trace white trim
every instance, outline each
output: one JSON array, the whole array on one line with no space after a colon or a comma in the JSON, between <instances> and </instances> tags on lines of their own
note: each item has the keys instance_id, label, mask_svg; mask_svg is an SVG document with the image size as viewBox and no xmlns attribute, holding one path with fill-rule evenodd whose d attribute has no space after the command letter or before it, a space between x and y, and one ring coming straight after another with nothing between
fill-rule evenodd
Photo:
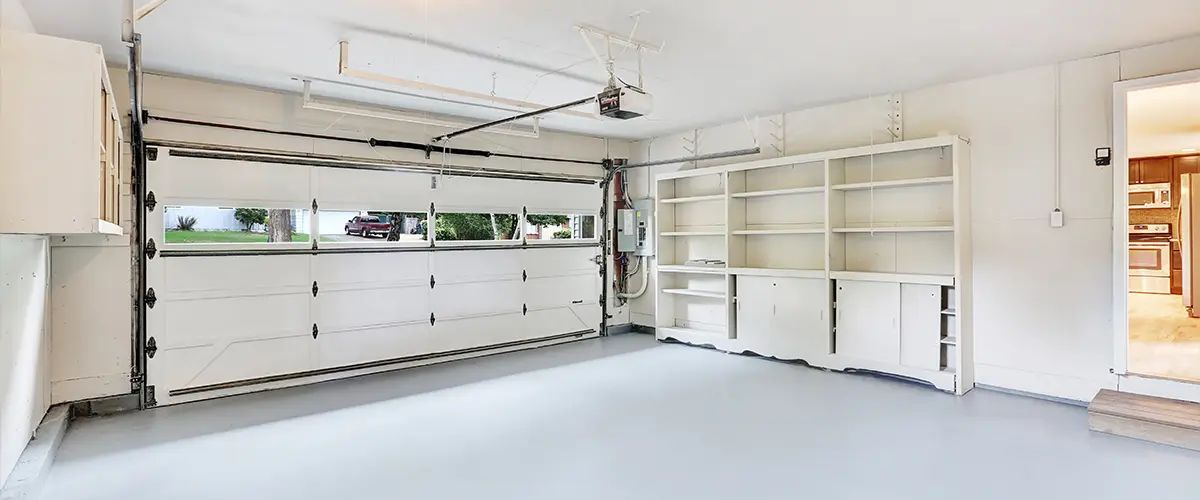
<instances>
[{"instance_id":1,"label":"white trim","mask_svg":"<svg viewBox=\"0 0 1200 500\"><path fill-rule=\"evenodd\" d=\"M1033 394L1037 394L1086 403L1090 401L1100 389L1117 390L1117 377L1107 377L1103 380L1086 379L1062 375L1018 369L980 363L975 363L975 383L980 385L1012 390Z\"/></svg>"},{"instance_id":2,"label":"white trim","mask_svg":"<svg viewBox=\"0 0 1200 500\"><path fill-rule=\"evenodd\" d=\"M1118 377L1118 391L1123 392L1193 402L1200 403L1200 384L1131 375L1126 375Z\"/></svg>"},{"instance_id":3,"label":"white trim","mask_svg":"<svg viewBox=\"0 0 1200 500\"><path fill-rule=\"evenodd\" d=\"M1113 373L1125 376L1128 372L1128 251L1128 229L1129 221L1127 188L1128 184L1128 92L1195 82L1200 82L1200 69L1170 74L1117 82L1113 83L1113 136L1112 140L1113 198L1113 337L1114 350Z\"/></svg>"}]
</instances>

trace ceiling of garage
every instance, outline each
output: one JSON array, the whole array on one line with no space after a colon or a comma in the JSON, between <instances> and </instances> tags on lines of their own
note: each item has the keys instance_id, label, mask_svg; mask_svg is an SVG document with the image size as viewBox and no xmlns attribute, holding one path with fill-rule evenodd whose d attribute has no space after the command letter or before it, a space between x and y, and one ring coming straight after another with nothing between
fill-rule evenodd
<instances>
[{"instance_id":1,"label":"ceiling of garage","mask_svg":"<svg viewBox=\"0 0 1200 500\"><path fill-rule=\"evenodd\" d=\"M841 1L715 0L170 0L138 25L145 44L144 65L149 70L300 92L299 78L313 78L315 96L483 119L505 116L502 111L423 97L327 83L341 81L386 88L378 82L346 80L337 75L338 40L351 40L354 68L510 98L555 105L599 92L607 77L572 26L582 22L625 34L634 30L634 12L644 11L634 37L666 44L663 53L645 57L646 89L656 96L656 110L649 118L619 122L556 115L544 121L543 127L612 137L645 138L755 115L919 87L1113 51L1200 32L1200 2L1187 0L1017 0L983 2L955 0L845 0ZM123 63L124 51L119 41L120 0L27 0L26 7L39 32L102 43L111 62ZM620 77L632 83L636 77L634 52L617 50Z\"/></svg>"}]
</instances>

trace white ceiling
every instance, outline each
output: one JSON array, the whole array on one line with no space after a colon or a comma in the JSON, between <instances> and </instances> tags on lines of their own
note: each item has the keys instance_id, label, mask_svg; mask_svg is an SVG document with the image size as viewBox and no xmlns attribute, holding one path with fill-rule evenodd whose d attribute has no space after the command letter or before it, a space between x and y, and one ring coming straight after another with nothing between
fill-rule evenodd
<instances>
[{"instance_id":1,"label":"white ceiling","mask_svg":"<svg viewBox=\"0 0 1200 500\"><path fill-rule=\"evenodd\" d=\"M1131 157L1177 154L1200 149L1200 82L1131 92L1128 97L1128 144Z\"/></svg>"},{"instance_id":2,"label":"white ceiling","mask_svg":"<svg viewBox=\"0 0 1200 500\"><path fill-rule=\"evenodd\" d=\"M505 116L496 110L321 82L344 80L337 75L338 40L352 41L352 67L485 93L495 92L499 96L555 105L599 92L607 77L572 26L583 22L625 34L635 26L630 14L645 9L634 37L667 43L662 54L645 56L646 89L656 96L656 110L650 117L621 123L555 115L542 124L548 128L621 138L645 138L750 116L926 86L1128 48L1200 32L1200 0L1018 0L994 1L932 0L338 0L170 0L138 25L144 41L144 66L149 70L299 92L297 77L313 79L316 96L485 119ZM123 62L126 53L119 41L120 0L24 0L30 16L39 32L102 43L111 62ZM619 55L620 77L635 83L633 50ZM360 84L384 87L376 82L356 81Z\"/></svg>"}]
</instances>

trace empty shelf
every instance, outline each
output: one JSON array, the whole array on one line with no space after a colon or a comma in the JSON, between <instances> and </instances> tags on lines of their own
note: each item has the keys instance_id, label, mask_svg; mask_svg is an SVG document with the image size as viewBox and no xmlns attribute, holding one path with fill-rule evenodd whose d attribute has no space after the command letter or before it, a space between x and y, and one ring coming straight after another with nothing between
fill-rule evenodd
<instances>
[{"instance_id":1,"label":"empty shelf","mask_svg":"<svg viewBox=\"0 0 1200 500\"><path fill-rule=\"evenodd\" d=\"M726 295L724 293L711 291L690 289L663 289L662 292L669 294L691 296L718 299L725 299Z\"/></svg>"},{"instance_id":2,"label":"empty shelf","mask_svg":"<svg viewBox=\"0 0 1200 500\"><path fill-rule=\"evenodd\" d=\"M818 186L814 187L796 188L771 190L737 193L732 194L732 198L751 198L777 196L819 193L824 192L824 186Z\"/></svg>"},{"instance_id":3,"label":"empty shelf","mask_svg":"<svg viewBox=\"0 0 1200 500\"><path fill-rule=\"evenodd\" d=\"M838 280L859 281L867 281L888 282L953 286L955 278L953 275L900 274L896 273L863 272L845 271L832 271L830 274L832 279Z\"/></svg>"},{"instance_id":4,"label":"empty shelf","mask_svg":"<svg viewBox=\"0 0 1200 500\"><path fill-rule=\"evenodd\" d=\"M871 227L835 228L831 232L838 233L893 233L916 232L954 232L953 226L943 225L941 226L893 226Z\"/></svg>"},{"instance_id":5,"label":"empty shelf","mask_svg":"<svg viewBox=\"0 0 1200 500\"><path fill-rule=\"evenodd\" d=\"M957 337L949 336L951 337L945 337L941 339L941 343L943 344L950 345L957 345Z\"/></svg>"},{"instance_id":6,"label":"empty shelf","mask_svg":"<svg viewBox=\"0 0 1200 500\"><path fill-rule=\"evenodd\" d=\"M776 229L754 230L739 230L733 231L733 235L793 235L816 234L824 234L825 230L822 228L818 229Z\"/></svg>"},{"instance_id":7,"label":"empty shelf","mask_svg":"<svg viewBox=\"0 0 1200 500\"><path fill-rule=\"evenodd\" d=\"M707 274L724 275L727 270L723 267L718 267L714 266L710 267L698 266L668 265L660 265L656 268L660 272L669 273L692 274Z\"/></svg>"},{"instance_id":8,"label":"empty shelf","mask_svg":"<svg viewBox=\"0 0 1200 500\"><path fill-rule=\"evenodd\" d=\"M725 231L685 231L683 232L666 232L660 233L660 236L669 237L678 237L701 236L725 236Z\"/></svg>"},{"instance_id":9,"label":"empty shelf","mask_svg":"<svg viewBox=\"0 0 1200 500\"><path fill-rule=\"evenodd\" d=\"M954 179L952 175L951 176L938 177L907 179L888 181L881 181L858 183L841 184L832 186L831 189L836 190L857 190L877 188L888 188L946 184L952 184Z\"/></svg>"},{"instance_id":10,"label":"empty shelf","mask_svg":"<svg viewBox=\"0 0 1200 500\"><path fill-rule=\"evenodd\" d=\"M826 271L822 269L808 270L782 269L756 268L730 268L728 274L746 276L780 277L797 278L809 278L824 279L826 276Z\"/></svg>"},{"instance_id":11,"label":"empty shelf","mask_svg":"<svg viewBox=\"0 0 1200 500\"><path fill-rule=\"evenodd\" d=\"M663 199L659 202L666 204L688 203L724 200L725 197L723 194L716 195L695 196Z\"/></svg>"}]
</instances>

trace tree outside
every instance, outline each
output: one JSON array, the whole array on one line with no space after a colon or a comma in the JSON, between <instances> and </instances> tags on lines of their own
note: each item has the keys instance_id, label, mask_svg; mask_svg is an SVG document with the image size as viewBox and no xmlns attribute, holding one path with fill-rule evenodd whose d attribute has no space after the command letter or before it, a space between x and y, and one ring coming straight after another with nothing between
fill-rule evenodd
<instances>
[{"instance_id":1,"label":"tree outside","mask_svg":"<svg viewBox=\"0 0 1200 500\"><path fill-rule=\"evenodd\" d=\"M269 212L265 209L257 208L236 208L234 218L244 226L244 231L251 231L254 225L266 225Z\"/></svg>"},{"instance_id":2,"label":"tree outside","mask_svg":"<svg viewBox=\"0 0 1200 500\"><path fill-rule=\"evenodd\" d=\"M268 212L268 219L266 224L268 236L268 242L291 242L294 230L292 223L292 210L288 209L270 209Z\"/></svg>"}]
</instances>

